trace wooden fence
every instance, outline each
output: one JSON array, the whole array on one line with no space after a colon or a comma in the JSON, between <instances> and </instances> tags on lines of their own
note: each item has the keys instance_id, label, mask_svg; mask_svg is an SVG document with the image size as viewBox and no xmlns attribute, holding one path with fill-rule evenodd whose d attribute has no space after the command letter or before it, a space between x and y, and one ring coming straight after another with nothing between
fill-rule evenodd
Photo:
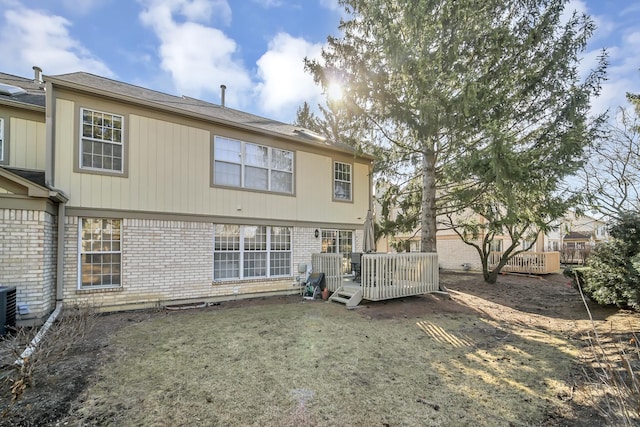
<instances>
[{"instance_id":1,"label":"wooden fence","mask_svg":"<svg viewBox=\"0 0 640 427\"><path fill-rule=\"evenodd\" d=\"M560 271L560 252L523 252L509 259L507 263L500 271L509 272L525 273L534 274L546 274L555 273ZM489 259L489 268L496 268L502 254L501 252L491 252Z\"/></svg>"}]
</instances>

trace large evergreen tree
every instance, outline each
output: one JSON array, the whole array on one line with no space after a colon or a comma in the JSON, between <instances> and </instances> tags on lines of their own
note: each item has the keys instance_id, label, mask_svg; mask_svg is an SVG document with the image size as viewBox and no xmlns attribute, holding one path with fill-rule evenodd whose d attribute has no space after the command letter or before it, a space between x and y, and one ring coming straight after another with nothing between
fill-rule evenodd
<instances>
[{"instance_id":1,"label":"large evergreen tree","mask_svg":"<svg viewBox=\"0 0 640 427\"><path fill-rule=\"evenodd\" d=\"M369 143L372 132L364 123L364 118L355 116L338 100L327 99L326 105L317 104L318 114L315 114L311 109L310 105L306 102L298 108L294 125L302 126L323 136L336 143L340 143L348 145L359 151L363 151L366 147L370 147Z\"/></svg>"},{"instance_id":2,"label":"large evergreen tree","mask_svg":"<svg viewBox=\"0 0 640 427\"><path fill-rule=\"evenodd\" d=\"M513 235L516 239L545 224L539 220L562 210L555 203L566 201L554 194L560 180L578 166L592 129L586 117L591 96L597 92L604 70L603 63L581 84L577 70L578 58L593 30L593 22L584 15L563 15L568 0L341 0L349 17L341 23L342 37L330 39L321 61L307 61L307 67L324 87L337 78L348 83L343 90L346 104L355 113L366 117L386 139L378 144L386 149L387 172L396 183L395 172L407 177L406 185L390 187L404 200L421 201L412 218L421 226L421 250L427 252L436 250L437 214L458 213L450 218L460 218L465 206L486 217L500 233L515 223L525 232ZM462 231L461 235L468 236L469 224L450 222L449 226ZM548 202L555 206L535 217L534 207L544 207ZM505 218L489 216L490 212L509 213ZM477 235L487 236L487 228Z\"/></svg>"}]
</instances>

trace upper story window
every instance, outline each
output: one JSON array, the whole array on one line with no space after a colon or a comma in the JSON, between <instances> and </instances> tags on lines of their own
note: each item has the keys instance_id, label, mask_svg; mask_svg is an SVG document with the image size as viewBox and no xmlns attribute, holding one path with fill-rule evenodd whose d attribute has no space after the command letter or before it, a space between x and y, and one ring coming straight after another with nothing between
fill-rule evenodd
<instances>
[{"instance_id":1,"label":"upper story window","mask_svg":"<svg viewBox=\"0 0 640 427\"><path fill-rule=\"evenodd\" d=\"M4 157L5 148L4 119L0 117L0 162L4 162L5 158Z\"/></svg>"},{"instance_id":2,"label":"upper story window","mask_svg":"<svg viewBox=\"0 0 640 427\"><path fill-rule=\"evenodd\" d=\"M352 165L347 163L334 162L334 200L351 201L352 199Z\"/></svg>"},{"instance_id":3,"label":"upper story window","mask_svg":"<svg viewBox=\"0 0 640 427\"><path fill-rule=\"evenodd\" d=\"M83 108L80 111L81 120L80 141L80 169L124 173L123 164L124 144L123 140L124 120L124 116Z\"/></svg>"},{"instance_id":4,"label":"upper story window","mask_svg":"<svg viewBox=\"0 0 640 427\"><path fill-rule=\"evenodd\" d=\"M218 185L293 194L293 152L223 137L216 136L214 142L214 163L213 184Z\"/></svg>"}]
</instances>

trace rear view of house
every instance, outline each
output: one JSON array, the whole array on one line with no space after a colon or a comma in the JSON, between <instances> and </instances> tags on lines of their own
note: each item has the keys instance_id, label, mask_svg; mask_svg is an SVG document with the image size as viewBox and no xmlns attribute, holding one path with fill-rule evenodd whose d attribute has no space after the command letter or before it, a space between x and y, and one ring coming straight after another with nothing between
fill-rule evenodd
<instances>
[{"instance_id":1,"label":"rear view of house","mask_svg":"<svg viewBox=\"0 0 640 427\"><path fill-rule=\"evenodd\" d=\"M38 69L33 80L0 74L0 81L17 93L0 96L0 132L3 157L0 169L0 226L2 230L0 285L16 287L22 322L41 320L60 302L95 305L105 310L139 308L182 302L208 301L293 292L299 263L310 263L312 253L324 251L347 255L362 247L362 223L370 207L372 157L356 154L352 147L328 140L307 130L191 98L174 96L85 73L39 77Z\"/></svg>"}]
</instances>

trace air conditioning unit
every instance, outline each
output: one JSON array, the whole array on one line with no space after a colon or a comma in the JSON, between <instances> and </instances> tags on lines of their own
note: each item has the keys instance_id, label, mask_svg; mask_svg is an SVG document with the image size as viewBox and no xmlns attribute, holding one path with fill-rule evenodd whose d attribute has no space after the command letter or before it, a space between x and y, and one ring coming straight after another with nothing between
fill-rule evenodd
<instances>
[{"instance_id":1,"label":"air conditioning unit","mask_svg":"<svg viewBox=\"0 0 640 427\"><path fill-rule=\"evenodd\" d=\"M0 286L0 337L6 334L10 328L15 328L16 324L16 287Z\"/></svg>"}]
</instances>

